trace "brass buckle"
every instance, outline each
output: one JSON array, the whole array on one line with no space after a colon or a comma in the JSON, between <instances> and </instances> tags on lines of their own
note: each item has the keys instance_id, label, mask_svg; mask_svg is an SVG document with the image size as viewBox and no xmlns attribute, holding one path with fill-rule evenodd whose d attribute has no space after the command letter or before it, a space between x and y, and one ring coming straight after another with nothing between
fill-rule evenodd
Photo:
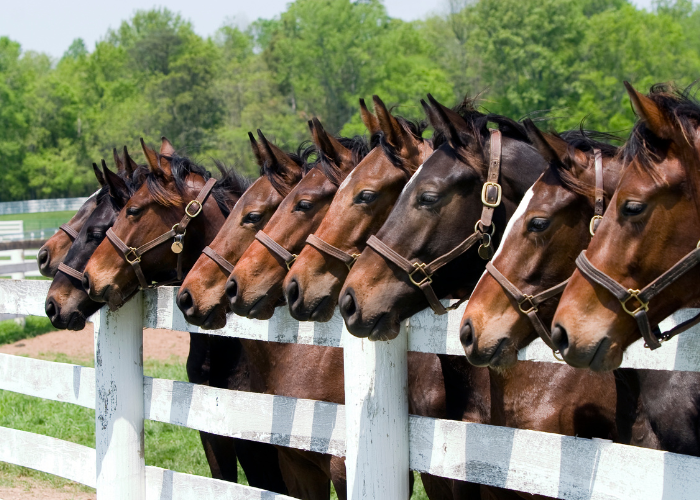
<instances>
[{"instance_id":1,"label":"brass buckle","mask_svg":"<svg viewBox=\"0 0 700 500\"><path fill-rule=\"evenodd\" d=\"M412 264L416 269L409 273L409 278L413 284L419 287L425 283L432 283L431 275L428 274L426 270L427 264L417 262ZM419 271L421 271L424 275L423 279L419 283L414 279L413 275Z\"/></svg>"},{"instance_id":2,"label":"brass buckle","mask_svg":"<svg viewBox=\"0 0 700 500\"><path fill-rule=\"evenodd\" d=\"M519 302L518 301L518 306L521 312L527 315L528 313L533 312L531 311L537 312L538 310L537 306L533 303L534 296L525 294L523 299ZM526 302L529 302L530 306L526 311L523 307L523 306Z\"/></svg>"},{"instance_id":3,"label":"brass buckle","mask_svg":"<svg viewBox=\"0 0 700 500\"><path fill-rule=\"evenodd\" d=\"M188 217L192 218L195 218L201 211L203 207L202 203L198 202L195 198L195 200L191 200L187 205L185 209L185 213ZM189 214L189 209L193 203L197 203L199 208L198 209L194 214Z\"/></svg>"},{"instance_id":4,"label":"brass buckle","mask_svg":"<svg viewBox=\"0 0 700 500\"><path fill-rule=\"evenodd\" d=\"M128 252L124 255L125 259L128 263L132 265L135 263L139 263L141 260L141 258L136 252L137 249L133 247L130 247ZM129 257L132 253L133 255L133 260L130 260Z\"/></svg>"},{"instance_id":5,"label":"brass buckle","mask_svg":"<svg viewBox=\"0 0 700 500\"><path fill-rule=\"evenodd\" d=\"M352 261L346 263L346 265L350 271L352 267L356 262L360 255L361 254L353 253L352 255L351 253Z\"/></svg>"},{"instance_id":6,"label":"brass buckle","mask_svg":"<svg viewBox=\"0 0 700 500\"><path fill-rule=\"evenodd\" d=\"M488 207L494 208L500 205L502 197L502 189L499 183L493 182L485 182L482 188L481 198L482 204ZM486 197L490 186L493 186L497 188L497 200L493 203L489 202Z\"/></svg>"},{"instance_id":7,"label":"brass buckle","mask_svg":"<svg viewBox=\"0 0 700 500\"><path fill-rule=\"evenodd\" d=\"M643 310L648 312L649 307L648 303L643 302L638 295L642 292L639 290L629 289L628 292L630 296L624 300L619 300L625 312L632 316L633 316L638 312ZM636 299L640 304L638 308L631 312L627 307L627 302L633 298Z\"/></svg>"},{"instance_id":8,"label":"brass buckle","mask_svg":"<svg viewBox=\"0 0 700 500\"><path fill-rule=\"evenodd\" d=\"M600 215L594 215L591 219L590 223L589 224L589 231L591 236L595 236L595 221L598 220L602 220L603 217Z\"/></svg>"},{"instance_id":9,"label":"brass buckle","mask_svg":"<svg viewBox=\"0 0 700 500\"><path fill-rule=\"evenodd\" d=\"M290 261L286 262L286 266L288 270L289 271L291 267L294 263L296 260L298 256L297 254L291 254L292 258Z\"/></svg>"}]
</instances>

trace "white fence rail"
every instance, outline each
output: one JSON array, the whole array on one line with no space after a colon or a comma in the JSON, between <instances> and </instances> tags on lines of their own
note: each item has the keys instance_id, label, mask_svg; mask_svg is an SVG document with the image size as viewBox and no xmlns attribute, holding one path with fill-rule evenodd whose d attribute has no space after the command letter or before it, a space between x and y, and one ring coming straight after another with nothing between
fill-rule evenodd
<instances>
[{"instance_id":1,"label":"white fence rail","mask_svg":"<svg viewBox=\"0 0 700 500\"><path fill-rule=\"evenodd\" d=\"M281 342L341 346L345 349L346 405L219 389L182 382L143 377L141 353L142 326L197 331L187 324L174 303L175 287L145 292L114 314L103 309L95 315L96 369L0 354L0 389L99 409L96 411L97 451L43 436L0 428L0 460L54 473L98 488L98 498L246 498L287 498L240 485L144 466L141 433L146 418L224 435L347 457L348 499L407 499L406 472L411 470L564 499L695 499L700 488L700 458L574 437L407 415L405 350L463 355L457 333L462 310L440 317L424 311L408 321L397 341L372 343L347 334L338 315L327 324L297 323L282 309L268 322L231 317L226 328L208 333ZM690 331L657 351L631 352L624 365L642 368L700 371L698 331ZM0 281L0 313L41 315L49 282ZM520 353L522 358L555 363L553 356L535 345ZM683 311L668 322L679 321L688 313Z\"/></svg>"},{"instance_id":2,"label":"white fence rail","mask_svg":"<svg viewBox=\"0 0 700 500\"><path fill-rule=\"evenodd\" d=\"M13 279L23 279L26 275L35 276L39 276L40 274L36 257L38 250L32 250L16 249L10 250L0 251L0 257L9 257L9 260L0 260L0 276L9 276ZM35 257L30 260L24 258L28 256Z\"/></svg>"},{"instance_id":3,"label":"white fence rail","mask_svg":"<svg viewBox=\"0 0 700 500\"><path fill-rule=\"evenodd\" d=\"M0 202L0 215L10 215L28 213L48 212L78 210L88 198L86 197L79 197L77 198L45 199L39 200L29 200L9 202Z\"/></svg>"}]
</instances>

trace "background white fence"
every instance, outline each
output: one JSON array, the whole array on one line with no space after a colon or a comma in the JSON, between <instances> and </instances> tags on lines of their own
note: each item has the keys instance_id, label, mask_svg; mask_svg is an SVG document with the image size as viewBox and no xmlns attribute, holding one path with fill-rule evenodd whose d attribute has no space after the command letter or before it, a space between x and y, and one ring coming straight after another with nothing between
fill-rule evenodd
<instances>
[{"instance_id":1,"label":"background white fence","mask_svg":"<svg viewBox=\"0 0 700 500\"><path fill-rule=\"evenodd\" d=\"M142 376L142 327L199 331L186 323L175 303L176 287L146 291L114 314L104 308L94 316L96 369L0 354L0 389L96 408L96 450L52 438L0 427L0 460L41 470L96 487L99 499L288 498L248 487L145 466L143 456L143 420L149 419L261 442L282 441L296 448L346 457L349 499L404 499L408 497L407 469L564 499L696 499L700 490L700 458L568 436L407 415L406 350L463 355L457 333L464 306L443 317L425 311L407 321L396 341L374 343L349 336L337 314L330 323L298 323L281 308L269 322L232 317L224 329L207 333L270 341L344 347L345 355L346 405L226 390ZM700 371L699 332L691 330L654 352L631 349L623 366L658 369ZM0 285L0 313L42 315L49 282L1 280ZM521 359L556 362L550 353L536 343L521 353ZM669 322L681 321L686 312L682 311Z\"/></svg>"},{"instance_id":2,"label":"background white fence","mask_svg":"<svg viewBox=\"0 0 700 500\"><path fill-rule=\"evenodd\" d=\"M30 200L7 202L0 202L0 215L6 215L28 213L50 212L61 211L77 211L84 204L88 197L80 197L76 198L45 199L37 200Z\"/></svg>"}]
</instances>

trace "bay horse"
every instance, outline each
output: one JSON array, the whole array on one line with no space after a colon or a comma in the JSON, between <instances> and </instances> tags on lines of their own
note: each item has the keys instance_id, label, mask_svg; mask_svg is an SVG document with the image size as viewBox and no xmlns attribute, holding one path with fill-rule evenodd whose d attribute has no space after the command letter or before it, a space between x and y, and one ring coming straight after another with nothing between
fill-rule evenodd
<instances>
[{"instance_id":1,"label":"bay horse","mask_svg":"<svg viewBox=\"0 0 700 500\"><path fill-rule=\"evenodd\" d=\"M87 219L97 206L97 196L106 185L102 171L93 162L93 169L101 188L88 198L72 218L66 223L60 226L59 231L50 237L37 254L37 262L41 275L48 277L55 277L59 264L63 262L73 242L81 230ZM130 156L125 145L123 161L117 153L116 149L113 150L114 159L117 166L117 173L127 178L131 176L138 166Z\"/></svg>"},{"instance_id":2,"label":"bay horse","mask_svg":"<svg viewBox=\"0 0 700 500\"><path fill-rule=\"evenodd\" d=\"M577 268L565 289L553 320L552 340L568 364L600 371L613 369L620 365L623 352L631 343L643 336L648 348L659 348L664 337L651 328L681 307L697 307L700 296L696 291L700 270L696 265L700 215L698 211L698 188L700 105L690 97L689 91L678 91L666 85L655 85L647 97L637 91L628 83L624 83L639 119L622 151L627 166L598 230L587 249L577 258Z\"/></svg>"},{"instance_id":3,"label":"bay horse","mask_svg":"<svg viewBox=\"0 0 700 500\"><path fill-rule=\"evenodd\" d=\"M370 243L351 270L341 293L340 308L349 331L354 335L378 339L394 338L398 333L399 322L429 306L444 314L417 284L430 284L436 297L464 298L476 284L489 253L465 247L485 219L483 205L496 205L491 221L495 228L484 225L484 234L492 235L489 244L497 245L509 219L525 193L548 164L530 142L522 125L503 117L478 113L468 101L453 112L430 97L432 108L429 114L438 134L445 136L445 141L413 177L402 193L389 217L377 236L394 254L389 253L383 246ZM482 388L491 396L489 424L582 436L615 437L615 398L614 385L603 388L584 386L571 376L571 368L522 362L518 370L506 372L489 370L490 387ZM420 263L433 261L446 255L453 258L443 267L434 272ZM428 271L419 277L410 276L401 260L409 258L417 262L416 272ZM500 149L491 141L500 134L488 131L487 122L497 123L501 137ZM489 182L498 182L497 193L488 193ZM494 163L500 164L500 175L492 176ZM601 396L608 406L594 403ZM475 241L484 241L480 234Z\"/></svg>"},{"instance_id":4,"label":"bay horse","mask_svg":"<svg viewBox=\"0 0 700 500\"><path fill-rule=\"evenodd\" d=\"M186 272L199 255L203 246L209 243L235 203L247 186L247 181L232 172L227 172L221 180L214 182L209 173L187 158L177 155L168 140L163 138L160 154L142 144L149 168L142 185L128 200L118 215L111 230L115 230L117 239L102 241L89 259L83 277L83 285L94 302L109 302L110 307L117 308L140 289L159 279L164 279L168 282ZM250 485L281 493L286 493L276 449L269 444L252 442L199 432L213 477L237 482L237 458L245 472ZM187 369L189 382L230 389L250 390L251 380L247 362L237 339L191 333ZM195 222L186 225L187 236L183 233L170 234L169 239L182 244L182 248L170 245L168 249L172 256L158 248L143 255L126 257L130 262L139 261L141 276L126 266L125 258L116 252L118 242L124 239L135 247L167 229L185 211ZM92 276L115 278L117 290L102 291L94 295L94 283L89 276L90 269L98 269L99 273ZM203 184L209 188L211 195L206 197L195 196ZM100 281L100 286L111 287L113 283L106 283ZM195 203L186 202L190 196L196 199Z\"/></svg>"}]
</instances>

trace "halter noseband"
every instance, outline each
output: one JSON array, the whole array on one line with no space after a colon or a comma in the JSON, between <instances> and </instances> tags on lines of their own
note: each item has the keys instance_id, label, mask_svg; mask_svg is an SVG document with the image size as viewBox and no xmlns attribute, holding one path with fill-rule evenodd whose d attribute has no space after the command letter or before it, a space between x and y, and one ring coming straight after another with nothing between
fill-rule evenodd
<instances>
[{"instance_id":1,"label":"halter noseband","mask_svg":"<svg viewBox=\"0 0 700 500\"><path fill-rule=\"evenodd\" d=\"M495 267L491 262L486 263L486 269L508 295L518 304L518 308L521 313L528 317L533 327L545 344L556 353L558 352L551 339L550 332L537 313L539 305L549 299L562 293L568 283L568 279L534 296L523 293L499 271ZM589 233L593 236L602 217L604 210L604 192L603 175L602 154L599 149L594 149L595 189L594 214L589 224Z\"/></svg>"},{"instance_id":2,"label":"halter noseband","mask_svg":"<svg viewBox=\"0 0 700 500\"><path fill-rule=\"evenodd\" d=\"M479 255L486 260L490 259L493 254L492 240L495 230L495 226L492 222L493 211L500 205L502 196L502 188L498 182L500 173L501 151L501 131L494 129L490 129L490 159L487 177L482 189L481 198L483 206L481 218L475 225L474 233L464 240L452 250L427 264L419 261L412 262L397 253L374 235L371 235L366 244L373 249L383 257L391 261L407 273L411 282L423 292L435 314L442 315L460 306L467 298L461 299L456 303L446 308L442 305L431 285L432 281L432 276L437 270L460 256L480 240ZM491 231L486 230L490 227Z\"/></svg>"},{"instance_id":3,"label":"halter noseband","mask_svg":"<svg viewBox=\"0 0 700 500\"><path fill-rule=\"evenodd\" d=\"M344 263L347 267L349 271L361 254L357 253L353 253L351 254L340 249L330 244L313 234L311 234L306 238L306 243L314 247L318 250L331 256L334 257Z\"/></svg>"},{"instance_id":4,"label":"halter noseband","mask_svg":"<svg viewBox=\"0 0 700 500\"><path fill-rule=\"evenodd\" d=\"M277 256L283 260L289 272L292 265L296 260L298 256L297 254L292 254L276 242L262 230L259 230L254 237L273 254Z\"/></svg>"},{"instance_id":5,"label":"halter noseband","mask_svg":"<svg viewBox=\"0 0 700 500\"><path fill-rule=\"evenodd\" d=\"M210 258L222 268L230 275L233 271L234 267L231 263L212 248L210 246L206 246L202 253Z\"/></svg>"},{"instance_id":6,"label":"halter noseband","mask_svg":"<svg viewBox=\"0 0 700 500\"><path fill-rule=\"evenodd\" d=\"M196 199L190 201L185 208L185 214L179 223L175 224L171 230L137 248L130 247L123 242L110 227L105 234L109 240L123 256L124 260L132 266L142 289L159 287L182 281L182 259L183 241L187 226L191 220L199 215L212 189L216 183L216 179L210 178L200 191ZM142 255L154 248L171 239L175 239L171 248L178 255L176 273L176 278L156 283L148 284L140 264ZM197 207L192 209L193 204Z\"/></svg>"},{"instance_id":7,"label":"halter noseband","mask_svg":"<svg viewBox=\"0 0 700 500\"><path fill-rule=\"evenodd\" d=\"M78 232L67 223L65 223L60 226L59 225L59 229L63 230L69 237L73 242L78 236Z\"/></svg>"}]
</instances>

